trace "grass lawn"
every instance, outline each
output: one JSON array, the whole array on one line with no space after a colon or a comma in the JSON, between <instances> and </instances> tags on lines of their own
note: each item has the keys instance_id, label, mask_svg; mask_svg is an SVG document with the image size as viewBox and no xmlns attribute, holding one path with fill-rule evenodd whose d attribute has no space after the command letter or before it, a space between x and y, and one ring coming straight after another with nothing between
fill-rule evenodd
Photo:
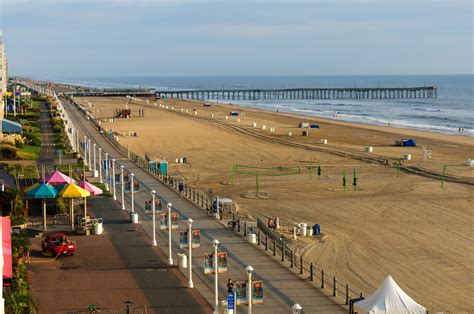
<instances>
[{"instance_id":1,"label":"grass lawn","mask_svg":"<svg viewBox=\"0 0 474 314\"><path fill-rule=\"evenodd\" d=\"M17 153L17 157L21 158L22 159L27 159L32 160L37 159L39 158L40 150L40 146L36 146L24 145L24 147L22 148L18 148Z\"/></svg>"}]
</instances>

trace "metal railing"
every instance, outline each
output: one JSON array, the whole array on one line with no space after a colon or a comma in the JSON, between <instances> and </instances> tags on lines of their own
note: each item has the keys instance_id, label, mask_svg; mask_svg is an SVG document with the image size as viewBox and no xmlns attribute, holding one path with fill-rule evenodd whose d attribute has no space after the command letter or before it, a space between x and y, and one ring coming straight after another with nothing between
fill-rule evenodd
<instances>
[{"instance_id":1,"label":"metal railing","mask_svg":"<svg viewBox=\"0 0 474 314\"><path fill-rule=\"evenodd\" d=\"M264 246L265 250L271 252L269 253L276 257L281 258L281 262L285 263L296 271L302 276L306 275L307 280L313 282L315 286L324 289L332 289L331 294L333 297L342 296L345 300L344 304L349 305L351 299L363 298L363 294L350 288L349 284L338 280L335 275L325 271L323 267L312 262L306 261L303 256L296 253L291 249L282 236L280 236L272 230L259 218L257 218L257 245Z\"/></svg>"}]
</instances>

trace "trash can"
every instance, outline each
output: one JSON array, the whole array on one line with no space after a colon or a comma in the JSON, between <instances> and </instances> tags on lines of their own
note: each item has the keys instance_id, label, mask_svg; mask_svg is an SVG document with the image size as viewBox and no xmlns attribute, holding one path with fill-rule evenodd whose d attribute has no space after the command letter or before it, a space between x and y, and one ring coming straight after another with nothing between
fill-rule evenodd
<instances>
[{"instance_id":1,"label":"trash can","mask_svg":"<svg viewBox=\"0 0 474 314\"><path fill-rule=\"evenodd\" d=\"M98 222L94 224L94 234L99 235L103 233L103 224L102 222Z\"/></svg>"},{"instance_id":2,"label":"trash can","mask_svg":"<svg viewBox=\"0 0 474 314\"><path fill-rule=\"evenodd\" d=\"M313 235L320 235L320 226L319 224L315 224L314 226L313 224Z\"/></svg>"},{"instance_id":3,"label":"trash can","mask_svg":"<svg viewBox=\"0 0 474 314\"><path fill-rule=\"evenodd\" d=\"M307 236L312 236L313 234L313 230L311 226L307 226Z\"/></svg>"},{"instance_id":4,"label":"trash can","mask_svg":"<svg viewBox=\"0 0 474 314\"><path fill-rule=\"evenodd\" d=\"M293 234L296 235L300 235L300 227L298 223L294 223L293 228Z\"/></svg>"},{"instance_id":5,"label":"trash can","mask_svg":"<svg viewBox=\"0 0 474 314\"><path fill-rule=\"evenodd\" d=\"M252 233L249 233L248 238L249 238L249 242L252 244L256 244L257 242L256 234Z\"/></svg>"},{"instance_id":6,"label":"trash can","mask_svg":"<svg viewBox=\"0 0 474 314\"><path fill-rule=\"evenodd\" d=\"M179 253L177 254L178 258L178 266L181 268L187 268L188 266L187 259L187 255L183 253Z\"/></svg>"},{"instance_id":7,"label":"trash can","mask_svg":"<svg viewBox=\"0 0 474 314\"><path fill-rule=\"evenodd\" d=\"M138 224L138 213L135 213L131 214L131 222L134 224Z\"/></svg>"},{"instance_id":8,"label":"trash can","mask_svg":"<svg viewBox=\"0 0 474 314\"><path fill-rule=\"evenodd\" d=\"M307 223L300 223L299 228L300 226L300 231L302 236L306 236L307 234Z\"/></svg>"}]
</instances>

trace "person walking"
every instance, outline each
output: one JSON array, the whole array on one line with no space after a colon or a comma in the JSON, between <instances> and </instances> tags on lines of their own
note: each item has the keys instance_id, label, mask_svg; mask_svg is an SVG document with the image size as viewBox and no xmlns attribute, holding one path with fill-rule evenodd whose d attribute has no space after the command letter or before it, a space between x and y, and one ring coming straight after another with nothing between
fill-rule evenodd
<instances>
[{"instance_id":1,"label":"person walking","mask_svg":"<svg viewBox=\"0 0 474 314\"><path fill-rule=\"evenodd\" d=\"M235 286L232 280L230 279L228 279L227 287L227 291L228 293L232 293L234 292L234 288Z\"/></svg>"}]
</instances>

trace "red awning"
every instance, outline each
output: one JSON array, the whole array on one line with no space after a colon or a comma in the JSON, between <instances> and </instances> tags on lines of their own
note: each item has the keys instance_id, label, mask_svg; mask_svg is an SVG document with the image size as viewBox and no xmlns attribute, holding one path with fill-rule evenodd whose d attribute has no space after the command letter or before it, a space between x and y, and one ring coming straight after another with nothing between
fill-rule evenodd
<instances>
[{"instance_id":1,"label":"red awning","mask_svg":"<svg viewBox=\"0 0 474 314\"><path fill-rule=\"evenodd\" d=\"M2 251L4 264L3 265L3 278L12 278L12 249L10 229L10 219L5 217L1 217L2 231Z\"/></svg>"}]
</instances>

